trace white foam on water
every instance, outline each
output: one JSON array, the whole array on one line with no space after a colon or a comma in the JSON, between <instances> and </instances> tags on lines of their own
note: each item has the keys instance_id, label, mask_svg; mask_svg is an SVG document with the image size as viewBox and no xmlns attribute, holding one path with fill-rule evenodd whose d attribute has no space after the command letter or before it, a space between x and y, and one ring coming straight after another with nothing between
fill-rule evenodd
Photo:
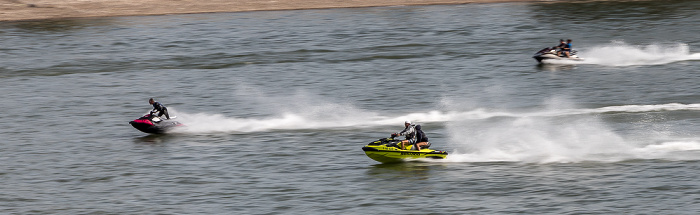
<instances>
[{"instance_id":1,"label":"white foam on water","mask_svg":"<svg viewBox=\"0 0 700 215\"><path fill-rule=\"evenodd\" d=\"M683 61L700 60L700 53L691 53L688 45L684 43L668 44L632 45L628 44L623 41L614 41L609 44L602 45L585 48L581 48L577 55L585 59L584 61L572 61L568 60L550 61L546 61L546 63L553 64L591 64L611 66L625 66L648 65L660 65Z\"/></svg>"},{"instance_id":2,"label":"white foam on water","mask_svg":"<svg viewBox=\"0 0 700 215\"><path fill-rule=\"evenodd\" d=\"M382 126L399 126L406 120L410 120L421 123L445 122L457 119L479 119L512 115L507 113L488 113L481 109L463 112L453 112L431 111L420 113L410 113L396 116L384 115L375 112L363 111L349 106L337 107L331 105L324 107L315 107L309 108L310 110L302 112L287 112L273 116L261 118L251 118L227 117L221 114L195 113L178 112L178 120L187 126L177 132L187 133L206 133L229 132L241 133L262 132L281 130L329 129L364 128Z\"/></svg>"},{"instance_id":3,"label":"white foam on water","mask_svg":"<svg viewBox=\"0 0 700 215\"><path fill-rule=\"evenodd\" d=\"M604 113L637 113L665 111L700 110L700 104L685 104L675 103L651 105L628 105L593 108L575 108L565 102L558 100L549 103L547 108L533 111L514 111L479 108L463 111L443 111L435 110L394 115L360 109L348 104L326 102L305 106L293 110L289 109L268 117L229 117L221 114L177 112L178 120L187 126L176 132L189 133L243 133L303 130L344 130L355 128L364 129L385 126L395 126L406 120L411 120L421 123L444 123L448 142L440 144L448 145L453 149L447 159L441 162L503 162L550 163L583 162L613 162L632 159L697 159L700 154L700 140L673 140L654 143L641 143L637 140L627 140L605 124L597 115ZM656 138L669 138L665 136Z\"/></svg>"},{"instance_id":4,"label":"white foam on water","mask_svg":"<svg viewBox=\"0 0 700 215\"><path fill-rule=\"evenodd\" d=\"M623 112L635 113L660 111L699 110L699 104L681 104L673 103L658 105L632 105L616 106L588 109L560 109L556 107L551 107L545 110L532 113L525 113L516 117L484 120L457 120L446 123L451 143L455 151L451 153L444 162L515 162L540 163L595 162L615 162L633 159L700 160L700 140L673 140L654 143L644 142L637 140L629 140L618 134L595 115L600 113ZM639 135L655 135L645 132ZM652 138L670 138L665 136Z\"/></svg>"},{"instance_id":5,"label":"white foam on water","mask_svg":"<svg viewBox=\"0 0 700 215\"><path fill-rule=\"evenodd\" d=\"M361 126L369 122L382 123L386 118L371 112L362 111L350 106L331 104L311 106L295 112L291 111L283 111L282 113L266 117L251 118L235 117L229 117L219 114L197 113L192 114L188 113L178 113L181 117L181 122L187 126L180 132L193 133L205 133L228 132L242 133L261 132L280 130L326 129L334 129Z\"/></svg>"},{"instance_id":6,"label":"white foam on water","mask_svg":"<svg viewBox=\"0 0 700 215\"><path fill-rule=\"evenodd\" d=\"M530 113L526 116L562 116L569 115L592 114L613 113L617 112L636 113L650 112L669 111L694 110L700 110L700 104L691 104L671 103L666 104L648 105L630 105L612 106L596 108L585 109L566 109L552 110L544 112L540 112Z\"/></svg>"},{"instance_id":7,"label":"white foam on water","mask_svg":"<svg viewBox=\"0 0 700 215\"><path fill-rule=\"evenodd\" d=\"M700 140L677 140L675 141L666 141L659 143L655 144L651 144L646 146L634 149L633 153L637 156L638 159L652 159L675 160L698 160L700 155Z\"/></svg>"},{"instance_id":8,"label":"white foam on water","mask_svg":"<svg viewBox=\"0 0 700 215\"><path fill-rule=\"evenodd\" d=\"M249 118L239 117L228 117L221 114L203 113L190 113L174 110L173 112L177 113L179 121L187 125L187 131L194 133L227 132L262 132L276 130L321 129L335 129L353 127L369 127L401 124L405 120L411 120L422 123L447 122L457 121L486 119L498 117L521 118L549 117L594 114L618 112L627 112L632 113L662 111L700 110L700 104L686 104L674 103L654 105L629 105L584 109L569 108L565 109L551 109L534 112L512 112L480 108L466 111L445 111L433 110L425 112L417 112L394 116L366 110L359 109L347 104L329 104L312 106L296 112L287 111L280 114L268 117Z\"/></svg>"},{"instance_id":9,"label":"white foam on water","mask_svg":"<svg viewBox=\"0 0 700 215\"><path fill-rule=\"evenodd\" d=\"M243 97L247 102L257 104L271 113L264 117L230 117L214 113L191 113L180 111L176 113L180 118L177 120L187 125L175 132L192 133L239 133L262 132L285 130L330 129L367 128L382 126L400 126L406 119L422 123L444 122L456 119L485 118L501 115L507 115L509 113L487 112L482 109L460 112L446 112L435 110L401 114L389 114L366 110L356 107L351 103L331 102L326 99L303 92L298 92L290 96L269 96L250 87L244 87L240 90L256 96Z\"/></svg>"},{"instance_id":10,"label":"white foam on water","mask_svg":"<svg viewBox=\"0 0 700 215\"><path fill-rule=\"evenodd\" d=\"M564 121L548 120L530 117L523 117L491 123L485 126L480 122L475 125L468 122L459 122L449 123L451 138L450 142L454 143L456 151L450 155L448 160L458 162L493 162L500 161L538 163L563 162L578 162L591 160L604 161L614 161L628 159L627 152L634 149L634 145L628 143L621 137L608 128L599 120L584 118Z\"/></svg>"}]
</instances>

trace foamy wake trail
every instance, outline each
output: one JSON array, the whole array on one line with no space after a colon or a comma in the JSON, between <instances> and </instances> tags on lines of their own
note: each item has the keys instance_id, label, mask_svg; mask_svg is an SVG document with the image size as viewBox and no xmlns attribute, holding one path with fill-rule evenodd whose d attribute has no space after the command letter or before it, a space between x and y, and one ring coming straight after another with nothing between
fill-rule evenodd
<instances>
[{"instance_id":1,"label":"foamy wake trail","mask_svg":"<svg viewBox=\"0 0 700 215\"><path fill-rule=\"evenodd\" d=\"M599 121L588 118L570 119L565 123L558 121L531 117L489 122L473 122L467 121L448 123L452 141L455 145L455 151L448 157L447 162L516 162L539 163L566 162L577 162L590 160L605 161L616 161L620 159L626 159L626 153L635 147L625 142L623 138L614 133Z\"/></svg>"},{"instance_id":2,"label":"foamy wake trail","mask_svg":"<svg viewBox=\"0 0 700 215\"><path fill-rule=\"evenodd\" d=\"M610 113L621 112L634 113L647 112L670 111L693 110L700 110L700 104L690 104L672 103L667 104L651 105L631 105L613 106L597 108L589 109L567 109L536 113L530 114L530 116L560 116L565 115L588 114L595 114Z\"/></svg>"},{"instance_id":3,"label":"foamy wake trail","mask_svg":"<svg viewBox=\"0 0 700 215\"><path fill-rule=\"evenodd\" d=\"M330 129L354 127L366 124L368 122L372 122L376 124L384 122L386 118L371 112L363 112L350 107L342 107L338 105L327 105L322 107L313 107L295 112L288 112L268 117L250 118L227 117L223 115L219 114L196 113L196 114L180 113L181 122L187 126L178 132L197 133L235 132L239 133L262 132L280 130Z\"/></svg>"},{"instance_id":4,"label":"foamy wake trail","mask_svg":"<svg viewBox=\"0 0 700 215\"><path fill-rule=\"evenodd\" d=\"M310 108L296 112L287 112L276 116L243 118L226 116L218 114L176 112L179 120L188 126L176 132L189 133L242 133L303 130L328 130L371 129L375 127L401 125L404 120L412 120L418 123L444 123L448 139L446 143L436 143L436 149L438 145L451 146L450 157L440 162L504 162L549 163L584 162L615 162L625 160L638 159L696 160L700 157L700 140L691 139L671 140L667 137L651 137L665 140L642 143L627 140L606 125L597 115L607 113L637 113L665 111L700 110L700 104L687 104L671 103L655 105L629 105L582 109L569 109L549 108L532 112L500 111L485 109L478 109L467 111L431 111L420 113L412 113L394 116L359 109L342 105L329 104Z\"/></svg>"},{"instance_id":5,"label":"foamy wake trail","mask_svg":"<svg viewBox=\"0 0 700 215\"><path fill-rule=\"evenodd\" d=\"M669 45L655 44L641 46L629 45L622 41L614 41L609 44L587 48L580 48L578 56L586 59L580 62L574 61L559 61L551 63L564 64L592 64L612 66L656 65L660 65L665 64L682 61L696 60L700 60L700 53L690 53L689 45L681 43Z\"/></svg>"},{"instance_id":6,"label":"foamy wake trail","mask_svg":"<svg viewBox=\"0 0 700 215\"><path fill-rule=\"evenodd\" d=\"M676 161L689 161L700 160L700 140L672 141L664 142L642 146L627 143L614 136L610 136L603 142L598 142L594 139L588 139L565 142L556 142L549 138L538 140L527 138L514 142L509 146L505 145L495 146L490 143L482 149L471 152L456 151L451 153L446 159L437 162L514 162L537 163L565 163L588 162L616 162L628 160L649 160L654 159Z\"/></svg>"},{"instance_id":7,"label":"foamy wake trail","mask_svg":"<svg viewBox=\"0 0 700 215\"><path fill-rule=\"evenodd\" d=\"M425 123L444 122L456 119L470 119L487 118L499 116L517 116L512 114L499 112L489 113L482 110L464 112L451 112L431 111L424 113L412 113L396 116L383 116L378 113L353 111L342 114L327 114L299 113L285 113L278 116L274 116L262 118L247 118L227 117L220 114L213 114L199 113L193 114L178 112L178 120L187 126L177 132L190 133L201 133L234 132L240 133L261 132L280 130L303 130L326 129L368 128L380 126L401 126L405 120L411 120L420 123Z\"/></svg>"},{"instance_id":8,"label":"foamy wake trail","mask_svg":"<svg viewBox=\"0 0 700 215\"><path fill-rule=\"evenodd\" d=\"M654 139L667 139L662 141L654 140L629 140L617 134L595 115L599 113L609 113L624 112L633 113L663 111L694 110L700 110L700 104L679 104L674 103L659 105L635 105L615 106L590 109L579 109L557 110L526 114L516 118L499 118L495 120L468 120L447 122L447 128L455 150L444 162L515 162L538 163L598 162L614 162L633 159L700 160L700 140L668 140L673 138L665 137L650 137ZM632 137L632 139L647 139L648 131L637 134L645 138Z\"/></svg>"},{"instance_id":9,"label":"foamy wake trail","mask_svg":"<svg viewBox=\"0 0 700 215\"><path fill-rule=\"evenodd\" d=\"M664 142L657 144L648 145L644 147L638 148L631 152L636 155L640 159L654 159L687 160L698 160L700 155L700 141L694 140L680 140L676 141L670 141Z\"/></svg>"},{"instance_id":10,"label":"foamy wake trail","mask_svg":"<svg viewBox=\"0 0 700 215\"><path fill-rule=\"evenodd\" d=\"M188 126L178 132L193 133L204 133L231 132L240 133L261 132L281 130L337 129L358 128L368 128L380 126L400 126L404 120L410 120L420 123L436 123L458 121L488 119L498 117L504 117L508 118L547 117L624 112L636 113L642 112L690 110L700 110L700 104L688 104L671 103L655 105L633 105L615 106L587 109L556 109L533 112L514 112L482 109L484 108L467 111L431 111L420 113L410 113L402 115L392 116L341 105L326 105L319 107L313 107L303 111L295 112L288 112L274 116L254 118L230 117L219 114L197 113L192 114L175 110L179 121Z\"/></svg>"}]
</instances>

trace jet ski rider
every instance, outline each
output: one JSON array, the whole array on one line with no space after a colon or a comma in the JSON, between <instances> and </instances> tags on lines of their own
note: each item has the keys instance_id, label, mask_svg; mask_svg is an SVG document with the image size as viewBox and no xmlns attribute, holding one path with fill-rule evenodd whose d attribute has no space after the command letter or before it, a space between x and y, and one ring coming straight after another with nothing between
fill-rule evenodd
<instances>
[{"instance_id":1,"label":"jet ski rider","mask_svg":"<svg viewBox=\"0 0 700 215\"><path fill-rule=\"evenodd\" d=\"M407 120L405 123L405 129L398 133L394 133L390 136L394 137L399 136L404 136L407 138L400 142L402 151L406 149L406 145L414 145L413 149L419 151L423 145L426 148L431 147L427 137L420 129L420 125L416 125Z\"/></svg>"},{"instance_id":2,"label":"jet ski rider","mask_svg":"<svg viewBox=\"0 0 700 215\"><path fill-rule=\"evenodd\" d=\"M557 50L557 56L561 56L562 54L562 50L563 52L564 47L566 47L566 43L564 39L560 39L560 44L552 48L552 49Z\"/></svg>"},{"instance_id":3,"label":"jet ski rider","mask_svg":"<svg viewBox=\"0 0 700 215\"><path fill-rule=\"evenodd\" d=\"M150 104L153 105L153 109L154 108L151 112L151 114L158 112L158 117L160 117L164 115L166 116L166 119L170 119L168 112L166 107L159 102L157 102L152 98L150 98L149 101Z\"/></svg>"},{"instance_id":4,"label":"jet ski rider","mask_svg":"<svg viewBox=\"0 0 700 215\"><path fill-rule=\"evenodd\" d=\"M567 43L566 44L561 50L561 51L568 59L571 55L572 46L571 44L572 40L571 39L567 39Z\"/></svg>"}]
</instances>

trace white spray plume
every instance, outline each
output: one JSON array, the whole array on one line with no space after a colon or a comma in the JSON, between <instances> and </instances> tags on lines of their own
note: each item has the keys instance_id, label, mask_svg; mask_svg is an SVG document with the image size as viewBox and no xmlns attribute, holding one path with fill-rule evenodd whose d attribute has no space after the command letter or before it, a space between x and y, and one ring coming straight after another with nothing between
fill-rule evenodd
<instances>
[{"instance_id":1,"label":"white spray plume","mask_svg":"<svg viewBox=\"0 0 700 215\"><path fill-rule=\"evenodd\" d=\"M667 158L672 159L697 159L700 151L691 152L700 148L700 143L696 141L669 142L665 141L661 143L641 143L637 141L630 141L617 134L595 115L599 113L622 112L629 112L634 113L667 110L700 110L698 104L681 104L673 103L660 105L630 105L606 107L589 109L561 109L552 105L548 109L533 113L515 114L519 117L503 117L488 119L472 119L454 120L446 123L451 143L455 150L444 162L515 162L538 163L582 162L586 161L603 162L613 162L631 159ZM677 153L689 152L690 149L690 155L678 157Z\"/></svg>"},{"instance_id":2,"label":"white spray plume","mask_svg":"<svg viewBox=\"0 0 700 215\"><path fill-rule=\"evenodd\" d=\"M464 111L432 111L393 115L359 109L346 104L328 104L311 107L295 112L287 112L267 117L229 117L219 114L177 112L179 120L187 126L178 132L191 133L244 133L310 129L318 130L358 128L365 129L375 127L400 125L406 119L426 123L444 123L448 138L447 143L453 150L444 162L485 162L502 161L536 163L587 162L612 162L630 159L673 159L688 160L697 159L700 154L700 140L674 140L651 143L640 143L634 140L627 140L616 133L595 115L602 113L628 112L633 113L663 111L700 110L700 104L682 104L676 103L653 105L629 105L582 109L558 105L564 102L558 100L545 109L531 112L495 111L483 108Z\"/></svg>"},{"instance_id":3,"label":"white spray plume","mask_svg":"<svg viewBox=\"0 0 700 215\"><path fill-rule=\"evenodd\" d=\"M398 115L393 116L360 109L347 105L330 104L309 108L295 112L288 112L268 117L249 118L241 117L228 117L220 114L198 113L190 113L174 110L178 116L178 120L187 125L186 132L195 133L230 132L246 133L253 132L263 132L277 130L322 129L337 129L357 127L365 128L370 127L400 125L407 119L423 123L456 122L468 120L480 120L501 117L517 119L518 118L547 117L567 116L619 112L628 112L633 113L659 111L694 110L700 110L700 104L690 104L671 103L655 105L629 105L584 109L571 108L567 109L548 109L544 111L523 113L502 111L494 111L481 108L465 111L440 111L436 110Z\"/></svg>"},{"instance_id":4,"label":"white spray plume","mask_svg":"<svg viewBox=\"0 0 700 215\"><path fill-rule=\"evenodd\" d=\"M622 41L614 41L608 44L590 47L585 47L580 49L577 55L585 59L584 61L547 61L548 63L557 64L591 64L611 66L624 66L647 65L659 65L682 61L696 60L700 60L700 53L691 53L688 45L683 43L671 44L630 45Z\"/></svg>"}]
</instances>

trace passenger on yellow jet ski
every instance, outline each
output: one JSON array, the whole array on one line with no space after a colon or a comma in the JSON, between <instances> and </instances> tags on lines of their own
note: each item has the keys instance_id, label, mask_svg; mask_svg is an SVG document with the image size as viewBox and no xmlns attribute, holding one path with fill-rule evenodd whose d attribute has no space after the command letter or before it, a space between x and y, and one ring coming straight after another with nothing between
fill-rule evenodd
<instances>
[{"instance_id":1,"label":"passenger on yellow jet ski","mask_svg":"<svg viewBox=\"0 0 700 215\"><path fill-rule=\"evenodd\" d=\"M426 149L430 147L431 145L427 136L422 130L421 127L421 125L417 125L415 126L416 132L416 138L418 143L414 144L414 149L420 151L422 147Z\"/></svg>"},{"instance_id":2,"label":"passenger on yellow jet ski","mask_svg":"<svg viewBox=\"0 0 700 215\"><path fill-rule=\"evenodd\" d=\"M407 120L405 123L405 129L398 133L391 134L392 137L401 136L405 136L406 139L400 142L402 150L405 150L406 145L414 145L414 150L420 150L421 145L426 147L424 148L429 148L430 144L426 135L421 131L419 131L420 125L416 126L416 125Z\"/></svg>"}]
</instances>

